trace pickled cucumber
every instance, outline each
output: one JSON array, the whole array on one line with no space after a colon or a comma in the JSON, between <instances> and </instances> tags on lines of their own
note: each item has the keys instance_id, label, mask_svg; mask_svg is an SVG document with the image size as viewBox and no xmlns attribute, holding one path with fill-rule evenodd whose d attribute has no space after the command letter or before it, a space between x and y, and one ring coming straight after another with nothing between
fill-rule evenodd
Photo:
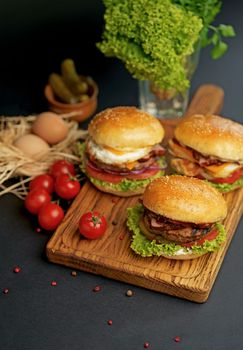
<instances>
[{"instance_id":1,"label":"pickled cucumber","mask_svg":"<svg viewBox=\"0 0 243 350\"><path fill-rule=\"evenodd\" d=\"M90 97L88 96L90 95L84 94L80 96L80 102L84 102L88 100L89 100Z\"/></svg>"},{"instance_id":2,"label":"pickled cucumber","mask_svg":"<svg viewBox=\"0 0 243 350\"><path fill-rule=\"evenodd\" d=\"M77 74L74 62L72 59L65 59L61 64L62 78L63 76L64 81L73 94L78 95L87 93L88 89L88 85L87 82L81 80L78 74Z\"/></svg>"},{"instance_id":3,"label":"pickled cucumber","mask_svg":"<svg viewBox=\"0 0 243 350\"><path fill-rule=\"evenodd\" d=\"M59 74L53 73L49 75L49 82L53 90L55 95L63 102L70 104L73 104L79 102L79 98L72 93L66 85L62 78Z\"/></svg>"}]
</instances>

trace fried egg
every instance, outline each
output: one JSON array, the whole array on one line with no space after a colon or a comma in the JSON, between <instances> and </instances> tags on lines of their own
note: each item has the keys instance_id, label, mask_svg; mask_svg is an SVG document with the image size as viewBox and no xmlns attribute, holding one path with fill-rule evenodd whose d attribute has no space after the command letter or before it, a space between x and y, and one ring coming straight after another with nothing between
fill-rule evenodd
<instances>
[{"instance_id":1,"label":"fried egg","mask_svg":"<svg viewBox=\"0 0 243 350\"><path fill-rule=\"evenodd\" d=\"M102 147L97 144L91 139L87 140L88 145L88 149L90 154L97 159L106 164L120 164L135 161L147 155L150 151L152 147L141 148L131 151L127 152L113 149L106 147Z\"/></svg>"}]
</instances>

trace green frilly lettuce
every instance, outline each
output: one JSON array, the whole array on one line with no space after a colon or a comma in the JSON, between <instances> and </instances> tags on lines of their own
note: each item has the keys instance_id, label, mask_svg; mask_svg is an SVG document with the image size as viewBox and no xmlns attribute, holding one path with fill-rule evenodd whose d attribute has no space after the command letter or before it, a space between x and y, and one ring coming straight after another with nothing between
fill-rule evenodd
<instances>
[{"instance_id":1,"label":"green frilly lettuce","mask_svg":"<svg viewBox=\"0 0 243 350\"><path fill-rule=\"evenodd\" d=\"M186 253L200 254L210 252L217 250L220 246L226 239L226 233L223 225L219 223L216 224L216 228L218 229L219 233L217 237L213 240L209 241L205 241L202 246L193 246L189 248L186 248L174 243L165 243L157 244L155 240L151 241L144 236L139 226L139 222L144 212L144 208L142 204L138 204L135 207L127 209L128 218L127 219L127 225L129 230L133 232L131 247L134 252L144 257L156 256L165 255L169 257L174 255L177 251L182 250Z\"/></svg>"},{"instance_id":2,"label":"green frilly lettuce","mask_svg":"<svg viewBox=\"0 0 243 350\"><path fill-rule=\"evenodd\" d=\"M158 172L153 176L152 176L148 179L137 180L123 179L120 183L116 184L101 180L93 178L93 177L86 175L88 176L90 181L95 185L101 186L107 189L111 189L112 190L125 192L129 191L133 191L138 189L142 187L146 187L150 182L156 178L160 177L164 175L164 171L162 170ZM81 143L79 146L79 153L81 162L80 165L81 170L85 173L85 169L83 160L84 156L85 148L85 143ZM164 168L166 164L165 161L165 157L160 157L158 160L159 165L163 168Z\"/></svg>"},{"instance_id":3,"label":"green frilly lettuce","mask_svg":"<svg viewBox=\"0 0 243 350\"><path fill-rule=\"evenodd\" d=\"M124 62L126 67L133 77L140 80L149 80L153 82L156 87L164 89L176 89L176 91L185 91L189 86L187 62L189 57L194 51L194 44L198 41L203 24L202 20L191 12L171 3L169 0L103 0L106 9L104 16L105 24L101 42L96 45L106 57L115 57Z\"/></svg>"},{"instance_id":4,"label":"green frilly lettuce","mask_svg":"<svg viewBox=\"0 0 243 350\"><path fill-rule=\"evenodd\" d=\"M208 180L208 183L220 191L225 193L233 190L239 187L243 186L243 175L240 179L231 184L227 183L217 183L209 182Z\"/></svg>"}]
</instances>

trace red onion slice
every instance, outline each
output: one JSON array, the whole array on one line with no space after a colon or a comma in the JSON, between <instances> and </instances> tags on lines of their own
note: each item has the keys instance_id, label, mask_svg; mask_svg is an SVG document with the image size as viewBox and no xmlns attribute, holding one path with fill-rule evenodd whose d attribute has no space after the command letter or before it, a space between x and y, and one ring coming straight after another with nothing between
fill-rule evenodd
<instances>
[{"instance_id":1,"label":"red onion slice","mask_svg":"<svg viewBox=\"0 0 243 350\"><path fill-rule=\"evenodd\" d=\"M120 171L114 171L106 169L106 170L98 168L94 163L89 160L88 161L88 166L93 169L101 173L108 173L114 175L120 175L122 176L134 174L135 175L141 174L148 170L163 170L167 167L166 166L162 167L158 166L151 166L136 170L127 171L123 171L119 172Z\"/></svg>"}]
</instances>

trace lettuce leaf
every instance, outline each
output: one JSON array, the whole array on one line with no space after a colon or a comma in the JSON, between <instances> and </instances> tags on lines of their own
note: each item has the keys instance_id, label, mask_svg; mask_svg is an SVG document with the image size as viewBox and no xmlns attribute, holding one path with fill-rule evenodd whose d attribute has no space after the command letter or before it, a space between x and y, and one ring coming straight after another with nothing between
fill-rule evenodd
<instances>
[{"instance_id":1,"label":"lettuce leaf","mask_svg":"<svg viewBox=\"0 0 243 350\"><path fill-rule=\"evenodd\" d=\"M144 257L159 256L163 254L169 257L174 255L178 251L182 252L189 254L199 254L216 251L220 246L226 239L226 233L223 225L219 223L216 224L216 228L218 229L219 233L217 237L213 240L209 241L205 241L202 246L195 246L187 248L175 243L164 243L158 244L155 240L151 241L144 236L139 226L139 222L144 212L144 208L142 204L139 204L134 207L127 209L127 225L129 230L133 232L131 247L134 252Z\"/></svg>"},{"instance_id":2,"label":"lettuce leaf","mask_svg":"<svg viewBox=\"0 0 243 350\"><path fill-rule=\"evenodd\" d=\"M124 192L137 190L138 189L142 187L145 187L153 180L164 175L164 171L162 170L161 170L154 175L147 179L136 180L124 179L120 182L121 183L116 184L101 180L93 178L93 177L86 175L88 176L90 181L95 185L101 186L106 188L107 189L111 189L116 191L120 191ZM85 169L83 160L84 158L85 147L85 143L81 143L80 145L79 143L79 154L81 162L80 164L80 168L85 174ZM160 157L158 160L159 165L164 168L166 164L165 159L165 157Z\"/></svg>"},{"instance_id":3,"label":"lettuce leaf","mask_svg":"<svg viewBox=\"0 0 243 350\"><path fill-rule=\"evenodd\" d=\"M215 183L208 181L208 183L217 189L221 192L228 192L233 190L241 186L243 186L243 175L242 177L233 183L232 184L226 183Z\"/></svg>"}]
</instances>

